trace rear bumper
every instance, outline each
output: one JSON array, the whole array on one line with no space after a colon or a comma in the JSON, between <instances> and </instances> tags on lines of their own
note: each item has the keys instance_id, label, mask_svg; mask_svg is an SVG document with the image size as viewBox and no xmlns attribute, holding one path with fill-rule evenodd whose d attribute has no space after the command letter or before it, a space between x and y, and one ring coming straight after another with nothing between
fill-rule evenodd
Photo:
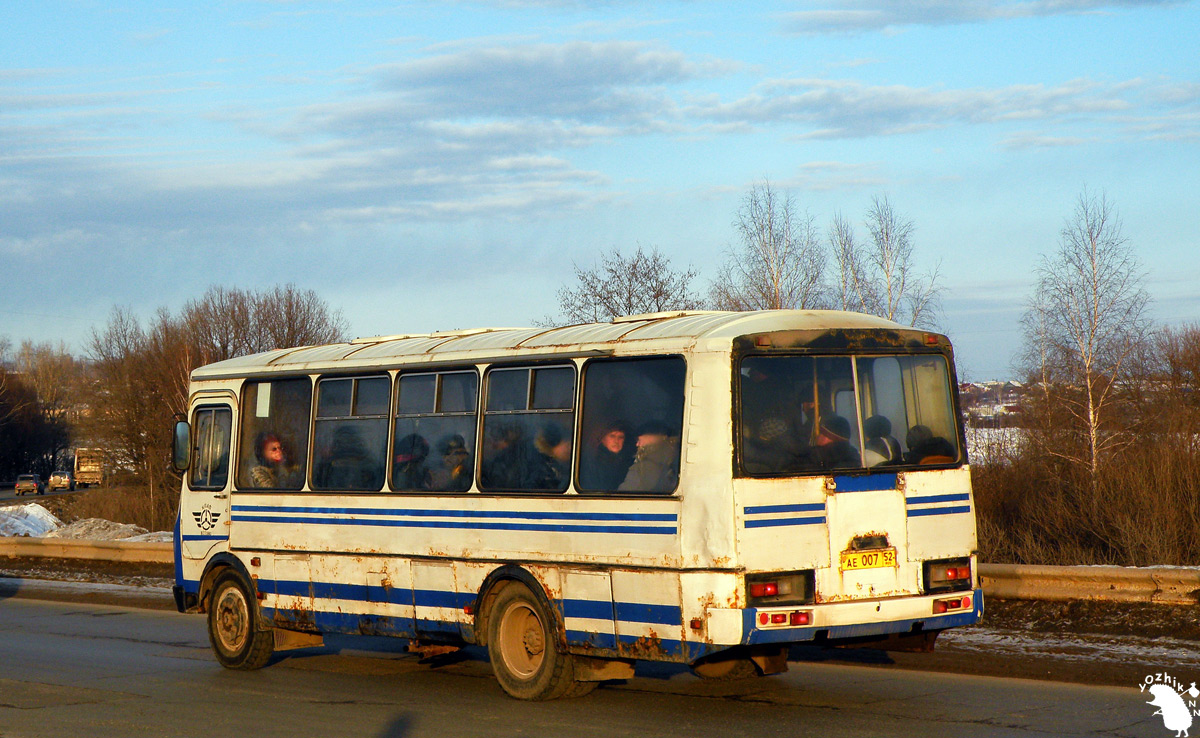
<instances>
[{"instance_id":1,"label":"rear bumper","mask_svg":"<svg viewBox=\"0 0 1200 738\"><path fill-rule=\"evenodd\" d=\"M894 634L912 634L935 631L972 624L979 621L984 609L982 589L945 595L852 601L802 606L709 610L708 634L714 644L749 645L802 643L816 641L833 643ZM809 625L796 627L762 624L762 615L789 614L796 611L809 613ZM971 598L970 608L939 614L934 613L934 601L966 596Z\"/></svg>"}]
</instances>

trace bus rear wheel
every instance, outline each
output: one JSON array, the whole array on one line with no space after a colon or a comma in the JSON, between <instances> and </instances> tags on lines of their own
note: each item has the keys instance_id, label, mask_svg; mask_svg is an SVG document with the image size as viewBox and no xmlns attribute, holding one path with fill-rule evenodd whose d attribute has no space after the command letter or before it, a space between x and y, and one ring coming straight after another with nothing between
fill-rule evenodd
<instances>
[{"instance_id":1,"label":"bus rear wheel","mask_svg":"<svg viewBox=\"0 0 1200 738\"><path fill-rule=\"evenodd\" d=\"M237 572L229 570L219 576L211 594L208 607L208 632L211 645L219 663L227 669L252 670L265 666L271 657L274 646L272 630L262 628L261 617L249 583Z\"/></svg>"},{"instance_id":2,"label":"bus rear wheel","mask_svg":"<svg viewBox=\"0 0 1200 738\"><path fill-rule=\"evenodd\" d=\"M579 682L574 679L574 664L571 655L559 649L551 615L535 595L524 584L512 583L499 590L488 623L488 652L496 678L505 692L514 698L528 700L547 700L584 695L597 685L593 682Z\"/></svg>"},{"instance_id":3,"label":"bus rear wheel","mask_svg":"<svg viewBox=\"0 0 1200 738\"><path fill-rule=\"evenodd\" d=\"M692 672L702 679L713 681L732 681L757 677L762 675L760 669L748 655L740 653L736 653L722 658L718 658L697 662L691 666Z\"/></svg>"}]
</instances>

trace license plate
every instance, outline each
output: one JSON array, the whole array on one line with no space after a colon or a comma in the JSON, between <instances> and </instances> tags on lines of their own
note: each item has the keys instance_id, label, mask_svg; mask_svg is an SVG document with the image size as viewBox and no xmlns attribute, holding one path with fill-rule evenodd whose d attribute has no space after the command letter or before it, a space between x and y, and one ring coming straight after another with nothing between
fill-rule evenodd
<instances>
[{"instance_id":1,"label":"license plate","mask_svg":"<svg viewBox=\"0 0 1200 738\"><path fill-rule=\"evenodd\" d=\"M896 548L888 548L865 551L848 551L840 553L840 569L844 571L889 567L896 567Z\"/></svg>"}]
</instances>

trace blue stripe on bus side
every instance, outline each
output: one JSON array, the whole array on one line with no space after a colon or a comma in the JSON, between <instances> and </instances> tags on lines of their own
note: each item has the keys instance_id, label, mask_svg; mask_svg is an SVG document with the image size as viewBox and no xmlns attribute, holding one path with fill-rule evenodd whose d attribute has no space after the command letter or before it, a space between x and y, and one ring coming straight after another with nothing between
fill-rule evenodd
<instances>
[{"instance_id":1,"label":"blue stripe on bus side","mask_svg":"<svg viewBox=\"0 0 1200 738\"><path fill-rule=\"evenodd\" d=\"M815 503L780 505L748 506L744 510L745 514L750 515L796 512L812 512L825 510L825 502Z\"/></svg>"},{"instance_id":2,"label":"blue stripe on bus side","mask_svg":"<svg viewBox=\"0 0 1200 738\"><path fill-rule=\"evenodd\" d=\"M615 602L615 608L618 622L642 623L672 625L679 626L682 620L682 612L679 606L624 602Z\"/></svg>"},{"instance_id":3,"label":"blue stripe on bus side","mask_svg":"<svg viewBox=\"0 0 1200 738\"><path fill-rule=\"evenodd\" d=\"M967 501L970 499L970 495L966 493L948 494L913 497L907 498L906 502L909 505L944 502L954 502Z\"/></svg>"},{"instance_id":4,"label":"blue stripe on bus side","mask_svg":"<svg viewBox=\"0 0 1200 738\"><path fill-rule=\"evenodd\" d=\"M241 515L234 514L230 519L236 522L250 522L283 524L348 525L378 527L423 528L555 532L600 533L622 533L652 535L674 535L677 531L675 527L578 525L462 522L450 521L388 520L372 519L349 519L291 516L284 517Z\"/></svg>"},{"instance_id":5,"label":"blue stripe on bus side","mask_svg":"<svg viewBox=\"0 0 1200 738\"><path fill-rule=\"evenodd\" d=\"M347 515L376 515L396 517L498 518L532 520L612 521L643 522L677 522L678 516L673 513L598 513L493 511L441 510L422 508L401 509L385 508L344 508L289 506L233 505L232 512L256 512Z\"/></svg>"},{"instance_id":6,"label":"blue stripe on bus side","mask_svg":"<svg viewBox=\"0 0 1200 738\"><path fill-rule=\"evenodd\" d=\"M615 616L613 604L607 601L596 601L576 599L565 599L560 602L564 617L573 618L601 620L613 620Z\"/></svg>"},{"instance_id":7,"label":"blue stripe on bus side","mask_svg":"<svg viewBox=\"0 0 1200 738\"><path fill-rule=\"evenodd\" d=\"M259 591L273 592L278 596L383 603L408 606L461 609L475 601L475 594L438 590L414 590L403 588L295 580L258 580ZM565 617L648 624L679 625L683 616L679 606L626 602L618 602L569 599L560 602Z\"/></svg>"},{"instance_id":8,"label":"blue stripe on bus side","mask_svg":"<svg viewBox=\"0 0 1200 738\"><path fill-rule=\"evenodd\" d=\"M228 535L183 535L182 538L176 535L176 540L189 541L228 541Z\"/></svg>"},{"instance_id":9,"label":"blue stripe on bus side","mask_svg":"<svg viewBox=\"0 0 1200 738\"><path fill-rule=\"evenodd\" d=\"M938 508L908 509L908 517L918 517L966 513L971 512L971 506L942 507Z\"/></svg>"},{"instance_id":10,"label":"blue stripe on bus side","mask_svg":"<svg viewBox=\"0 0 1200 738\"><path fill-rule=\"evenodd\" d=\"M772 527L823 524L827 521L823 515L818 517L770 519L750 520L745 521L744 528L751 528Z\"/></svg>"}]
</instances>

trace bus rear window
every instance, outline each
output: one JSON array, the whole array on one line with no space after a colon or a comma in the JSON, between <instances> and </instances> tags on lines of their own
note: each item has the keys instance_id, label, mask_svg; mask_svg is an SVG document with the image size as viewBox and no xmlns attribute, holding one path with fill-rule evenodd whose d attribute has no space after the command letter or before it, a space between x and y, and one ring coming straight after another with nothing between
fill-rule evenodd
<instances>
[{"instance_id":1,"label":"bus rear window","mask_svg":"<svg viewBox=\"0 0 1200 738\"><path fill-rule=\"evenodd\" d=\"M739 373L740 431L740 457L742 473L753 476L768 476L888 467L938 466L957 463L960 458L959 435L947 362L942 355L891 355L883 356L751 356L743 360Z\"/></svg>"}]
</instances>

